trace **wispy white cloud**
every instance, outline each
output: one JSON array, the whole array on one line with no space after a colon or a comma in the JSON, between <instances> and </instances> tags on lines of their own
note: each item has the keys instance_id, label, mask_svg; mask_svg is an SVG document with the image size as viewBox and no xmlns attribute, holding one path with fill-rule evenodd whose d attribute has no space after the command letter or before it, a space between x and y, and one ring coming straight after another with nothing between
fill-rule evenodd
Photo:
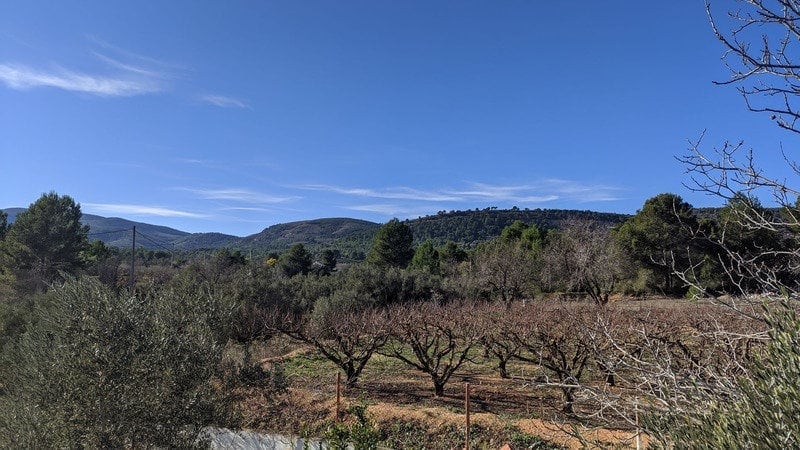
<instances>
[{"instance_id":1,"label":"wispy white cloud","mask_svg":"<svg viewBox=\"0 0 800 450\"><path fill-rule=\"evenodd\" d=\"M198 98L203 102L219 107L226 108L236 108L249 109L250 107L248 103L240 99L234 97L212 94L208 94L202 95Z\"/></svg>"},{"instance_id":2,"label":"wispy white cloud","mask_svg":"<svg viewBox=\"0 0 800 450\"><path fill-rule=\"evenodd\" d=\"M461 201L464 199L454 195L436 191L427 191L406 187L399 187L382 189L350 188L328 185L313 185L307 185L299 186L299 188L309 190L324 191L347 195L375 198L412 200L437 202L456 201Z\"/></svg>"},{"instance_id":3,"label":"wispy white cloud","mask_svg":"<svg viewBox=\"0 0 800 450\"><path fill-rule=\"evenodd\" d=\"M259 207L225 207L220 209L220 211L236 211L259 212L264 212L271 213L275 211L274 209L265 208Z\"/></svg>"},{"instance_id":4,"label":"wispy white cloud","mask_svg":"<svg viewBox=\"0 0 800 450\"><path fill-rule=\"evenodd\" d=\"M362 205L353 205L344 207L344 209L356 211L360 211L380 214L384 215L404 218L423 215L427 215L432 213L435 211L429 206L425 207L391 204L366 204Z\"/></svg>"},{"instance_id":5,"label":"wispy white cloud","mask_svg":"<svg viewBox=\"0 0 800 450\"><path fill-rule=\"evenodd\" d=\"M490 185L479 183L473 183L469 189L450 191L456 195L475 200L490 201L514 201L524 203L540 203L558 200L561 196L548 189L537 188L529 186L506 186Z\"/></svg>"},{"instance_id":6,"label":"wispy white cloud","mask_svg":"<svg viewBox=\"0 0 800 450\"><path fill-rule=\"evenodd\" d=\"M205 215L156 206L143 205L121 204L82 203L82 207L88 212L120 214L126 214L144 216L174 217L195 218L204 218L209 216Z\"/></svg>"},{"instance_id":7,"label":"wispy white cloud","mask_svg":"<svg viewBox=\"0 0 800 450\"><path fill-rule=\"evenodd\" d=\"M41 70L18 64L0 64L0 79L7 87L17 90L25 90L40 87L50 87L70 91L79 92L108 97L124 97L152 93L162 90L161 85L151 78L136 79L123 76L115 76L93 75L69 70L61 68L49 71Z\"/></svg>"},{"instance_id":8,"label":"wispy white cloud","mask_svg":"<svg viewBox=\"0 0 800 450\"><path fill-rule=\"evenodd\" d=\"M159 70L172 73L177 71L184 72L191 70L184 66L143 55L117 46L95 36L87 34L86 39L97 47L104 49L105 52L117 55L118 59L129 61L139 67L150 67L159 68Z\"/></svg>"},{"instance_id":9,"label":"wispy white cloud","mask_svg":"<svg viewBox=\"0 0 800 450\"><path fill-rule=\"evenodd\" d=\"M421 190L409 187L375 188L348 187L320 184L299 185L299 189L320 191L356 197L393 200L406 200L412 202L451 203L492 202L526 204L541 204L557 201L586 202L611 201L618 200L620 188L602 184L594 184L562 179L543 179L530 183L505 185L470 182L463 188L444 188ZM366 207L387 208L386 203Z\"/></svg>"},{"instance_id":10,"label":"wispy white cloud","mask_svg":"<svg viewBox=\"0 0 800 450\"><path fill-rule=\"evenodd\" d=\"M192 158L175 158L174 161L185 164L198 165L209 165L209 161L205 160L198 159Z\"/></svg>"},{"instance_id":11,"label":"wispy white cloud","mask_svg":"<svg viewBox=\"0 0 800 450\"><path fill-rule=\"evenodd\" d=\"M167 74L152 69L123 62L117 59L110 57L98 52L92 52L93 55L108 65L125 72L151 78L166 78Z\"/></svg>"},{"instance_id":12,"label":"wispy white cloud","mask_svg":"<svg viewBox=\"0 0 800 450\"><path fill-rule=\"evenodd\" d=\"M125 50L88 35L88 38L97 50L90 50L89 54L93 56L96 61L83 61L93 66L99 61L101 65L90 70L80 70L57 64L50 64L46 66L34 66L20 62L0 61L0 81L8 87L17 90L26 90L46 87L106 97L126 97L159 92L166 89L166 81L174 77L183 68Z\"/></svg>"},{"instance_id":13,"label":"wispy white cloud","mask_svg":"<svg viewBox=\"0 0 800 450\"><path fill-rule=\"evenodd\" d=\"M620 194L623 190L622 188L605 184L597 184L583 183L570 180L552 178L541 181L544 186L565 197L585 202L608 201L615 201L623 199Z\"/></svg>"},{"instance_id":14,"label":"wispy white cloud","mask_svg":"<svg viewBox=\"0 0 800 450\"><path fill-rule=\"evenodd\" d=\"M470 183L470 188L448 191L454 195L475 199L525 203L541 203L562 200L580 202L612 201L620 199L618 195L621 188L602 184L589 184L571 180L557 179L543 179L529 184L509 185L497 185L482 183Z\"/></svg>"},{"instance_id":15,"label":"wispy white cloud","mask_svg":"<svg viewBox=\"0 0 800 450\"><path fill-rule=\"evenodd\" d=\"M182 188L180 189L193 193L202 199L215 200L227 200L252 204L269 204L282 203L297 200L301 198L297 196L276 196L243 189L230 188L226 189L198 189Z\"/></svg>"},{"instance_id":16,"label":"wispy white cloud","mask_svg":"<svg viewBox=\"0 0 800 450\"><path fill-rule=\"evenodd\" d=\"M252 173L254 169L261 168L272 171L278 170L279 166L272 162L260 160L233 160L229 159L221 160L202 159L187 157L180 157L176 158L170 158L170 160L180 164L207 169L218 170L235 173L239 177L244 176L260 180L265 180L259 175L262 173L256 170L257 176ZM289 185L288 188L293 188Z\"/></svg>"}]
</instances>

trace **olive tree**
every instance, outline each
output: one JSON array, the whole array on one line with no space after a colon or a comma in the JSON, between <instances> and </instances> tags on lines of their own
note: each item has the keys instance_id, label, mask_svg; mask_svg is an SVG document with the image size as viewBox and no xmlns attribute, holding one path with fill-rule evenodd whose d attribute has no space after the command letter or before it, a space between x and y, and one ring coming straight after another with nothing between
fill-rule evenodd
<instances>
[{"instance_id":1,"label":"olive tree","mask_svg":"<svg viewBox=\"0 0 800 450\"><path fill-rule=\"evenodd\" d=\"M211 383L223 355L222 330L230 311L223 302L200 291L183 293L157 290L144 297L115 293L96 281L70 281L42 298L35 305L33 321L10 347L2 362L2 381L5 391L0 396L0 447L95 448L182 447L193 443L200 427L213 424L224 425L225 402Z\"/></svg>"},{"instance_id":2,"label":"olive tree","mask_svg":"<svg viewBox=\"0 0 800 450\"><path fill-rule=\"evenodd\" d=\"M656 436L663 442L668 442L679 448L797 448L800 444L800 421L796 420L800 412L800 390L797 385L797 380L800 375L800 345L800 320L795 309L791 307L772 312L767 319L770 326L770 339L763 358L752 366L752 372L740 379L738 388L733 396L725 398L716 397L704 404L703 408L693 413L689 421L679 414L669 414L656 419L658 431L669 430L666 436Z\"/></svg>"}]
</instances>

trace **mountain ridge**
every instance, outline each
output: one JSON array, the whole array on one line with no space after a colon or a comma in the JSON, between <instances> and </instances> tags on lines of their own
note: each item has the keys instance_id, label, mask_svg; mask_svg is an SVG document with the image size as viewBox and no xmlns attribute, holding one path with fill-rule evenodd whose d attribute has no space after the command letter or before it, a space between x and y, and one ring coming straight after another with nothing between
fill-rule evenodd
<instances>
[{"instance_id":1,"label":"mountain ridge","mask_svg":"<svg viewBox=\"0 0 800 450\"><path fill-rule=\"evenodd\" d=\"M89 240L99 240L112 247L126 248L131 245L131 230L136 227L137 234L136 247L151 250L184 251L214 250L224 248L237 249L259 255L282 252L294 244L301 243L314 253L327 249L336 249L344 259L355 260L363 259L380 224L366 220L342 217L305 220L277 224L264 228L261 232L242 237L215 232L191 233L164 226L114 217L106 217L90 214L84 214L81 221L90 227ZM500 234L503 228L518 220L546 229L559 228L564 221L571 219L583 219L594 220L606 226L613 226L626 220L631 215L583 210L498 208L490 208L455 211L441 211L436 214L403 220L412 230L416 243L430 239L438 246L450 240L468 248ZM24 208L3 209L9 214L9 224Z\"/></svg>"}]
</instances>

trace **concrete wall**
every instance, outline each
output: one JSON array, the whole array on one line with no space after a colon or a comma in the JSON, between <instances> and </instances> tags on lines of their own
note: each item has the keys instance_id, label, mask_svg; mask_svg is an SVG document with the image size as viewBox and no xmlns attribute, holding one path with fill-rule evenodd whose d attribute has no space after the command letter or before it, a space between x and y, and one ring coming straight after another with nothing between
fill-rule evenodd
<instances>
[{"instance_id":1,"label":"concrete wall","mask_svg":"<svg viewBox=\"0 0 800 450\"><path fill-rule=\"evenodd\" d=\"M209 439L210 443L210 449L234 449L285 450L329 450L328 445L321 440L313 439L305 439L298 437L288 437L280 435L268 434L261 434L249 431L238 431L221 428L207 427L200 432L199 438L203 440ZM348 450L352 450L353 446L348 446Z\"/></svg>"}]
</instances>

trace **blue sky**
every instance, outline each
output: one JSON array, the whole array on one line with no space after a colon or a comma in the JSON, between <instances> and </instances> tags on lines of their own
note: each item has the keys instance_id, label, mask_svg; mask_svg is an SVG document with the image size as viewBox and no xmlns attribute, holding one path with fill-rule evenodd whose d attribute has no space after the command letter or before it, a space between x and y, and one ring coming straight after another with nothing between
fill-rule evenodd
<instances>
[{"instance_id":1,"label":"blue sky","mask_svg":"<svg viewBox=\"0 0 800 450\"><path fill-rule=\"evenodd\" d=\"M382 222L394 217L411 218L447 210L499 207L586 209L633 214L649 196L674 191L696 206L718 205L720 201L687 191L685 169L675 159L704 131L708 148L739 138L762 153L766 170L783 171L777 147L790 139L765 117L747 112L734 87L711 84L728 76L720 58L724 50L712 35L702 1L637 2L317 1L292 2L106 1L52 2L4 0L0 5L0 207L26 206L48 190L75 197L84 212L161 224L192 232L213 231L245 236L277 223L324 217L353 217Z\"/></svg>"}]
</instances>

